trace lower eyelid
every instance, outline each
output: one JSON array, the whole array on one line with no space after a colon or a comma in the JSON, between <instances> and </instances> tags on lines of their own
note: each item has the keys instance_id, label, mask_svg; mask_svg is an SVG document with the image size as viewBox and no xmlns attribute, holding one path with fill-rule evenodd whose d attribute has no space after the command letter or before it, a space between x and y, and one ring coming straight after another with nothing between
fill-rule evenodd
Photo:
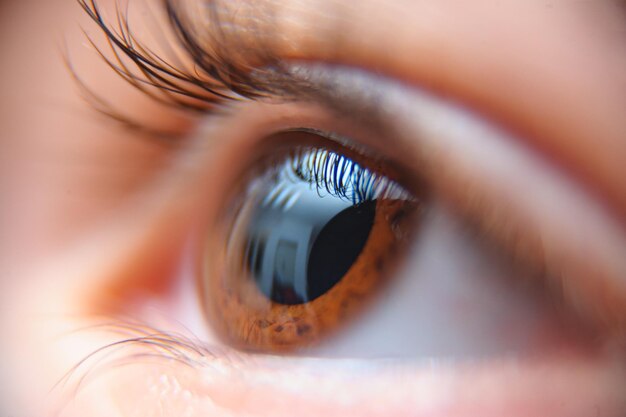
<instances>
[{"instance_id":1,"label":"lower eyelid","mask_svg":"<svg viewBox=\"0 0 626 417\"><path fill-rule=\"evenodd\" d=\"M611 362L593 359L578 361L565 357L549 363L535 361L485 362L468 365L403 361L381 361L297 359L252 356L230 352L215 352L198 345L194 346L163 335L163 345L172 344L173 351L160 351L156 345L130 343L129 350L105 359L100 369L105 369L76 391L69 411L78 411L78 415L91 415L110 406L120 415L168 413L172 415L203 416L224 413L228 414L291 416L295 406L301 409L300 415L366 415L370 416L431 414L444 416L497 415L524 416L529 414L571 416L592 414L599 411L604 416L618 416L625 406L619 380L624 377L623 369ZM166 360L179 349L187 356L183 362ZM98 410L79 408L87 404L95 404ZM125 366L109 367L121 359Z\"/></svg>"}]
</instances>

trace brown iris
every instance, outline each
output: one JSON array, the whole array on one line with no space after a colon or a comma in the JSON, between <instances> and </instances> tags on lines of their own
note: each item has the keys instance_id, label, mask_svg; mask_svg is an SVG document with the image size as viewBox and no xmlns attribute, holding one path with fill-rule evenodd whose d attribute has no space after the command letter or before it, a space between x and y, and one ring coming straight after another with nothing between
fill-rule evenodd
<instances>
[{"instance_id":1,"label":"brown iris","mask_svg":"<svg viewBox=\"0 0 626 417\"><path fill-rule=\"evenodd\" d=\"M259 175L249 178L238 199L224 215L225 222L214 230L204 252L205 264L202 281L205 307L213 327L230 344L243 349L270 352L285 352L314 345L346 324L373 299L390 276L393 268L409 243L417 224L420 203L416 196L384 173L384 163L376 162L377 170L369 170L366 158L345 156L340 149L316 145L292 147L278 157L274 154L261 164L264 168Z\"/></svg>"}]
</instances>

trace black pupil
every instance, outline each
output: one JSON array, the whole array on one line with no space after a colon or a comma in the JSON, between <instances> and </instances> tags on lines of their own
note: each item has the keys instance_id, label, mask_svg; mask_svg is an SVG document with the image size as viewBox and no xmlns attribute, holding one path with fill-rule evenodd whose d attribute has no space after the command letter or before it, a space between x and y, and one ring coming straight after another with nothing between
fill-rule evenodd
<instances>
[{"instance_id":1,"label":"black pupil","mask_svg":"<svg viewBox=\"0 0 626 417\"><path fill-rule=\"evenodd\" d=\"M311 300L321 296L333 287L348 271L354 263L366 244L374 221L376 205L376 201L367 201L358 205L350 207L340 212L325 225L312 246L307 267L307 280L308 294ZM285 303L276 299L272 293L272 299L278 302Z\"/></svg>"},{"instance_id":2,"label":"black pupil","mask_svg":"<svg viewBox=\"0 0 626 417\"><path fill-rule=\"evenodd\" d=\"M344 208L329 219L325 219L317 213L304 214L306 210L280 211L265 207L258 210L252 221L254 233L249 237L248 258L248 266L259 289L274 302L287 305L294 305L309 302L323 295L342 279L354 263L364 248L373 225L376 209L376 201L372 200ZM254 224L265 226L255 229Z\"/></svg>"}]
</instances>

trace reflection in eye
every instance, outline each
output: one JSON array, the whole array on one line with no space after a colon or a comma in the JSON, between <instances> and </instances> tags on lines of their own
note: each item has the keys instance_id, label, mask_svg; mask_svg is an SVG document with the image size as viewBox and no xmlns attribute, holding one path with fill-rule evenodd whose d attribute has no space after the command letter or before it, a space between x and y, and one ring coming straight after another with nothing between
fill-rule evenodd
<instances>
[{"instance_id":1,"label":"reflection in eye","mask_svg":"<svg viewBox=\"0 0 626 417\"><path fill-rule=\"evenodd\" d=\"M367 304L390 276L390 271L407 245L415 227L420 200L406 188L392 178L386 162L373 163L349 150L334 146L298 144L283 149L260 162L261 169L245 185L232 210L225 232L206 253L215 256L206 262L213 268L205 274L206 295L209 313L214 323L229 342L246 349L270 351L287 351L315 343L346 322Z\"/></svg>"}]
</instances>

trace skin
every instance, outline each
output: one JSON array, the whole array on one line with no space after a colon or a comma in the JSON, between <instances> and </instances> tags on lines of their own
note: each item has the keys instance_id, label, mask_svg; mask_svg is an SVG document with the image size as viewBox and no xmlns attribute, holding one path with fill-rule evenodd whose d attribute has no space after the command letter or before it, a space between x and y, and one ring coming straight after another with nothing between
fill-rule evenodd
<instances>
[{"instance_id":1,"label":"skin","mask_svg":"<svg viewBox=\"0 0 626 417\"><path fill-rule=\"evenodd\" d=\"M219 219L216 203L231 191L231 183L264 133L305 124L367 140L368 130L340 117L318 103L273 104L243 101L228 116L207 124L161 107L120 81L85 44L78 24L97 32L73 1L27 1L0 3L0 53L6 58L0 72L1 102L0 183L3 205L0 215L0 325L3 333L0 402L14 416L79 416L251 414L290 415L295 407L307 415L489 415L621 416L626 408L623 316L626 309L624 276L595 273L617 258L605 233L594 247L609 246L589 262L598 266L573 279L580 306L611 309L595 314L565 314L530 294L510 302L502 323L518 323L525 342L520 362L501 353L517 339L506 337L482 347L458 317L473 317L479 324L502 309L489 303L518 288L493 289L497 279L513 272L471 246L475 244L431 219L426 223L423 242L442 242L444 249L425 245L435 255L448 249L460 271L478 259L477 278L464 292L471 306L460 313L447 308L463 298L450 295L459 282L445 286L417 263L404 271L405 283L424 283L414 292L440 298L424 311L413 311L416 329L422 317L443 317L434 323L454 335L447 343L420 343L391 367L368 359L349 338L374 332L374 326L389 309L373 310L362 327L311 354L325 359L277 358L231 352L202 319L193 284L185 268L189 238ZM499 127L524 148L550 166L546 176L566 178L610 227L617 243L626 238L626 116L626 36L624 5L611 1L397 2L363 1L356 7L347 2L282 0L271 29L282 58L345 64L369 70L472 109L473 115ZM103 318L121 314L175 333L190 327L214 355L208 359L186 346L183 351L202 365L191 369L155 357L103 373L76 395L72 379L61 389L50 390L77 362L99 348L142 332L119 333L119 327L93 329ZM95 114L84 104L57 47L65 37L74 64L87 83L96 83L98 92L147 124L188 133L177 146L168 146L121 128ZM450 155L454 168L448 182L432 177L444 207L442 218L470 216L475 208L465 205L455 178L469 178L479 185L469 189L502 199L506 176ZM412 135L402 138L403 151L385 149L392 157L416 160L422 145ZM534 223L542 231L574 214L558 199L559 214ZM434 368L419 360L433 356L460 360ZM145 347L133 344L119 354L146 353ZM137 19L136 33L149 33L150 23ZM580 258L574 249L559 258L566 264ZM463 361L463 352L480 353L481 361ZM571 231L572 227L549 229L556 237ZM572 224L596 224L587 218L572 217ZM450 344L461 347L461 353L445 350ZM64 401L69 394L76 398L69 408ZM597 324L610 316L608 327ZM554 248L565 245L554 237ZM229 138L206 143L205 138ZM245 1L234 5L246 11ZM164 314L155 316L150 305ZM497 339L503 331L488 333Z\"/></svg>"}]
</instances>

